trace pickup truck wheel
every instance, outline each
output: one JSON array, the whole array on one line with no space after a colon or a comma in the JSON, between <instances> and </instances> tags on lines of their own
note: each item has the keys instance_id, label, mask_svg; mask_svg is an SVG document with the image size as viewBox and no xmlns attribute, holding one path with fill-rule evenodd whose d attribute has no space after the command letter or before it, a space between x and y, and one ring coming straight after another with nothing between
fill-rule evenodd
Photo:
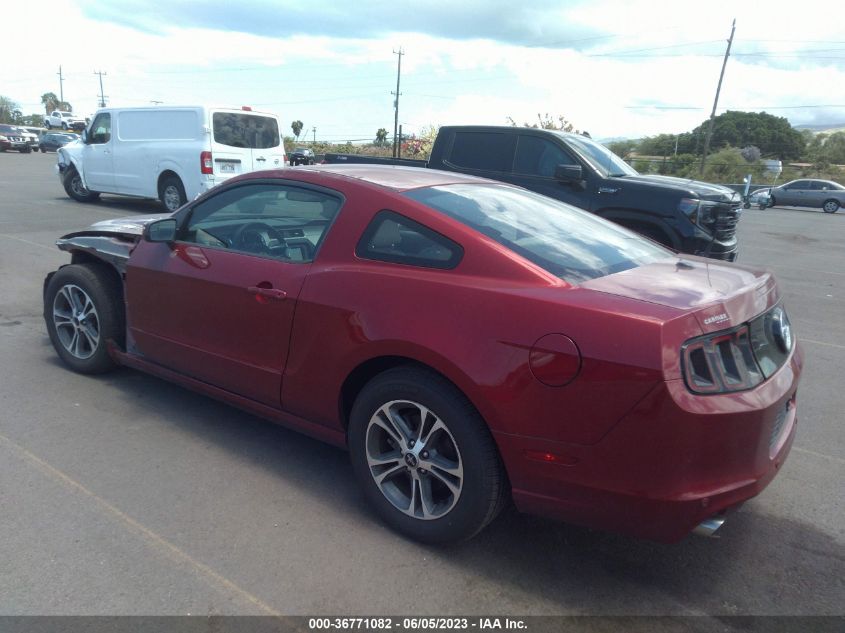
<instances>
[{"instance_id":1,"label":"pickup truck wheel","mask_svg":"<svg viewBox=\"0 0 845 633\"><path fill-rule=\"evenodd\" d=\"M48 130L52 129L49 121L46 121L45 124L45 128Z\"/></svg>"},{"instance_id":2,"label":"pickup truck wheel","mask_svg":"<svg viewBox=\"0 0 845 633\"><path fill-rule=\"evenodd\" d=\"M62 361L74 371L87 374L103 373L114 368L116 364L109 355L107 347L108 341L123 341L123 322L122 295L118 279L101 265L92 264L66 266L58 270L51 278L46 288L44 300L44 316L49 336L53 345Z\"/></svg>"},{"instance_id":3,"label":"pickup truck wheel","mask_svg":"<svg viewBox=\"0 0 845 633\"><path fill-rule=\"evenodd\" d=\"M840 203L835 199L829 199L824 202L822 208L825 213L835 213L840 207Z\"/></svg>"},{"instance_id":4,"label":"pickup truck wheel","mask_svg":"<svg viewBox=\"0 0 845 633\"><path fill-rule=\"evenodd\" d=\"M97 200L100 195L98 192L93 192L84 187L81 177L75 168L71 167L67 171L63 181L64 188L68 196L77 201L82 202L89 202Z\"/></svg>"},{"instance_id":5,"label":"pickup truck wheel","mask_svg":"<svg viewBox=\"0 0 845 633\"><path fill-rule=\"evenodd\" d=\"M349 450L354 471L368 501L385 522L397 531L417 540L429 543L453 542L471 538L497 516L508 498L507 480L493 439L484 421L466 397L439 375L414 367L398 367L376 376L363 389L354 402L349 425Z\"/></svg>"},{"instance_id":6,"label":"pickup truck wheel","mask_svg":"<svg viewBox=\"0 0 845 633\"><path fill-rule=\"evenodd\" d=\"M171 176L162 180L159 189L159 199L168 211L174 212L187 202L186 194L182 183L178 177Z\"/></svg>"},{"instance_id":7,"label":"pickup truck wheel","mask_svg":"<svg viewBox=\"0 0 845 633\"><path fill-rule=\"evenodd\" d=\"M62 127L63 130L67 130L68 128L67 123L63 122L61 127Z\"/></svg>"}]
</instances>

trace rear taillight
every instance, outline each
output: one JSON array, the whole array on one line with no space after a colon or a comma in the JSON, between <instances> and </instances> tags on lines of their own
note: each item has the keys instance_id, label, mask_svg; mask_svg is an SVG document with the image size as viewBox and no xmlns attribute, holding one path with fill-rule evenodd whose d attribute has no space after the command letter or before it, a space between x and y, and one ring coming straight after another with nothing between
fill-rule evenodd
<instances>
[{"instance_id":1,"label":"rear taillight","mask_svg":"<svg viewBox=\"0 0 845 633\"><path fill-rule=\"evenodd\" d=\"M213 174L213 170L212 153L209 151L203 151L200 156L201 170L201 174Z\"/></svg>"},{"instance_id":2,"label":"rear taillight","mask_svg":"<svg viewBox=\"0 0 845 633\"><path fill-rule=\"evenodd\" d=\"M694 339L684 345L682 356L684 378L689 389L695 393L708 394L731 392L750 389L764 381L764 376L755 358L748 325L742 327Z\"/></svg>"}]
</instances>

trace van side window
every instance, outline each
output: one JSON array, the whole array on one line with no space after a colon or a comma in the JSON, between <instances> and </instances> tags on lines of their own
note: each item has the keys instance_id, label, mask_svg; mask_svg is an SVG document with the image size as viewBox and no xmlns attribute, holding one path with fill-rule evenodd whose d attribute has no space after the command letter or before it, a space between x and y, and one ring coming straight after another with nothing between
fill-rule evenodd
<instances>
[{"instance_id":1,"label":"van side window","mask_svg":"<svg viewBox=\"0 0 845 633\"><path fill-rule=\"evenodd\" d=\"M359 258L438 269L452 269L459 263L463 255L462 247L448 238L408 218L392 211L382 210L375 217L364 232L356 247L355 253Z\"/></svg>"},{"instance_id":2,"label":"van side window","mask_svg":"<svg viewBox=\"0 0 845 633\"><path fill-rule=\"evenodd\" d=\"M91 130L88 136L89 144L102 144L106 143L110 140L111 132L111 117L109 113L100 113L95 119L91 127Z\"/></svg>"},{"instance_id":3,"label":"van side window","mask_svg":"<svg viewBox=\"0 0 845 633\"><path fill-rule=\"evenodd\" d=\"M551 141L536 136L520 135L519 137L514 165L514 173L553 178L557 165L577 165L576 161L561 148Z\"/></svg>"},{"instance_id":4,"label":"van side window","mask_svg":"<svg viewBox=\"0 0 845 633\"><path fill-rule=\"evenodd\" d=\"M510 172L512 166L516 139L516 135L490 132L459 132L455 133L450 155L447 162L457 167L466 168L476 170L498 172Z\"/></svg>"}]
</instances>

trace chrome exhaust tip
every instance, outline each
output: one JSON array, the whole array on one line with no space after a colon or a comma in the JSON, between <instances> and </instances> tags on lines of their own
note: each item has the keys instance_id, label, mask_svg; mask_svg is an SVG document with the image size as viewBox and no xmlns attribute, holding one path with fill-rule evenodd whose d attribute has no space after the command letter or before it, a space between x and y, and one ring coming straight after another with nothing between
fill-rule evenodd
<instances>
[{"instance_id":1,"label":"chrome exhaust tip","mask_svg":"<svg viewBox=\"0 0 845 633\"><path fill-rule=\"evenodd\" d=\"M715 516L703 521L692 530L694 535L712 538L718 538L715 534L718 529L724 524L725 520L724 516Z\"/></svg>"}]
</instances>

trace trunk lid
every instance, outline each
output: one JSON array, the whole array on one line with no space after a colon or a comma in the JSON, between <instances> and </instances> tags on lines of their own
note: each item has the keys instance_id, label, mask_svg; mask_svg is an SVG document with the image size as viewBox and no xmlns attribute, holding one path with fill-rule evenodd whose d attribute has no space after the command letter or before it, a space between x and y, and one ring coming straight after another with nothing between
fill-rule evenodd
<instances>
[{"instance_id":1,"label":"trunk lid","mask_svg":"<svg viewBox=\"0 0 845 633\"><path fill-rule=\"evenodd\" d=\"M705 334L739 325L762 313L778 301L779 294L775 277L768 271L689 256L668 259L588 281L580 285L585 289L629 298L672 308L682 312L692 312Z\"/></svg>"}]
</instances>

